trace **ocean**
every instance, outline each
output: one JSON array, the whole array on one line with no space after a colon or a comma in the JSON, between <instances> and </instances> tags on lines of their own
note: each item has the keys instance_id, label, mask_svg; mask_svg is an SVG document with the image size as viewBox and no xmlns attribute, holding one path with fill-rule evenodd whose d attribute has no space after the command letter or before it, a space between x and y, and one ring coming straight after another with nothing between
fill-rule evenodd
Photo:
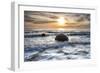
<instances>
[{"instance_id":1,"label":"ocean","mask_svg":"<svg viewBox=\"0 0 100 73\"><path fill-rule=\"evenodd\" d=\"M70 60L85 59L89 59L91 58L90 53L91 52L90 49L90 32L86 31L57 31L51 30L53 31L49 30L32 30L34 31L30 31L24 32L24 60L25 62L36 61L41 61L56 60ZM65 35L67 36L69 40L67 41L56 41L55 38L59 33L60 35L60 33ZM41 36L42 32L43 33L47 34L45 36Z\"/></svg>"}]
</instances>

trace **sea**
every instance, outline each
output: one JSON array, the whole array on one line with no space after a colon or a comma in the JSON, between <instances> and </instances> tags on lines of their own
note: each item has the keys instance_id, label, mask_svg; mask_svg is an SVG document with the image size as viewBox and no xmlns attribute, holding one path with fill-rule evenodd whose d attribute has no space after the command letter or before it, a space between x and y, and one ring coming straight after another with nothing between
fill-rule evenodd
<instances>
[{"instance_id":1,"label":"sea","mask_svg":"<svg viewBox=\"0 0 100 73\"><path fill-rule=\"evenodd\" d=\"M55 60L74 60L85 59L89 59L91 58L90 53L91 52L90 45L91 44L90 41L90 31L73 31L57 30L34 30L30 31L25 31L24 34L24 60L25 62L36 61L47 61L52 60L50 61ZM59 34L63 34L67 36L69 40L67 41L59 41L55 40L55 37ZM45 35L46 36L42 36L43 32Z\"/></svg>"}]
</instances>

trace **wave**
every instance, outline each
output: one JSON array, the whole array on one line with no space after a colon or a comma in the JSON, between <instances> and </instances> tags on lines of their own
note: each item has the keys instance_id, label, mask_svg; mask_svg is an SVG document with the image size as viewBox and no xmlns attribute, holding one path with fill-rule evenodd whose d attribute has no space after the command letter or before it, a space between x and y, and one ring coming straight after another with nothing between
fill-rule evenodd
<instances>
[{"instance_id":1,"label":"wave","mask_svg":"<svg viewBox=\"0 0 100 73\"><path fill-rule=\"evenodd\" d=\"M46 32L42 32L38 31L40 32L34 32L30 33L30 32L24 34L24 37L27 38L40 37L42 37L42 34L45 34L45 38L47 36L54 36L58 34L62 33L68 36L84 36L84 35L88 37L90 37L90 32L53 32L55 31L51 32L50 31Z\"/></svg>"},{"instance_id":2,"label":"wave","mask_svg":"<svg viewBox=\"0 0 100 73\"><path fill-rule=\"evenodd\" d=\"M47 60L51 60L55 59L57 60L61 59L59 60L64 59L72 59L85 58L87 58L85 59L90 58L90 52L89 54L90 50L90 32L66 32L50 31L43 32L39 31L36 31L32 32L25 32L24 35L24 60L27 61L34 61ZM69 41L59 42L55 40L56 35L60 33L62 33L66 35L67 37L68 35ZM40 35L43 33L47 34L43 37Z\"/></svg>"},{"instance_id":3,"label":"wave","mask_svg":"<svg viewBox=\"0 0 100 73\"><path fill-rule=\"evenodd\" d=\"M26 47L25 48L24 50L27 51L44 51L46 49L52 48L59 49L59 48L71 46L72 48L72 46L75 47L77 45L89 45L91 43L89 42L65 42L61 43L63 42L57 42L59 43L47 44L34 45Z\"/></svg>"},{"instance_id":4,"label":"wave","mask_svg":"<svg viewBox=\"0 0 100 73\"><path fill-rule=\"evenodd\" d=\"M59 42L60 43L45 45L40 45L32 47L28 47L24 49L25 55L25 61L36 61L43 60L47 60L58 59L56 60L63 59L75 59L83 57L88 58L90 57L88 56L90 51L89 48L90 48L89 43L78 43L80 45L74 45L77 43L72 43L64 42L63 43ZM83 44L85 45L82 45Z\"/></svg>"}]
</instances>

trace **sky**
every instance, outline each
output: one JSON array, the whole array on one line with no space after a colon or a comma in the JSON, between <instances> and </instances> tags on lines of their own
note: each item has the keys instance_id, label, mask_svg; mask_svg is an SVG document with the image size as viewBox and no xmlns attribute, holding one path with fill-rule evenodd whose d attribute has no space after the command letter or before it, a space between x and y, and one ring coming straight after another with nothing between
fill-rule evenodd
<instances>
[{"instance_id":1,"label":"sky","mask_svg":"<svg viewBox=\"0 0 100 73\"><path fill-rule=\"evenodd\" d=\"M24 11L24 28L26 31L36 29L47 29L45 30L50 29L68 29L73 30L74 29L80 31L81 30L85 31L89 31L90 29L90 14L77 13L73 13L61 12L53 12L39 11Z\"/></svg>"}]
</instances>

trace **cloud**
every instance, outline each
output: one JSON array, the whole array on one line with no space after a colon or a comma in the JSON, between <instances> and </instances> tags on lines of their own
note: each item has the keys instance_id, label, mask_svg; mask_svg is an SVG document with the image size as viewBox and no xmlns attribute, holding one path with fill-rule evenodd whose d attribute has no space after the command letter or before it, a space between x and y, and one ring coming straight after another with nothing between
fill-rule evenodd
<instances>
[{"instance_id":1,"label":"cloud","mask_svg":"<svg viewBox=\"0 0 100 73\"><path fill-rule=\"evenodd\" d=\"M24 15L25 21L30 21L34 23L42 23L55 22L57 18L58 19L61 15L62 16L67 20L65 21L74 22L79 22L90 21L90 15L89 14L75 13L71 13L57 12L46 12L40 11L42 12L38 11L27 11L23 12L26 13Z\"/></svg>"},{"instance_id":2,"label":"cloud","mask_svg":"<svg viewBox=\"0 0 100 73\"><path fill-rule=\"evenodd\" d=\"M90 24L90 14L78 13L74 13L60 12L53 12L39 11L24 11L24 15L25 29L30 29L31 27L31 29L44 27L47 28L45 27L50 28L52 25L52 28L56 28L56 27L59 28L55 25L57 24L57 19L62 16L63 17L65 18L66 22L65 24L67 25L63 28L71 27L69 28L73 28L73 27L77 29L78 28L83 28L81 27L89 29L90 27L89 28ZM53 27L53 23L55 26L55 27Z\"/></svg>"}]
</instances>

